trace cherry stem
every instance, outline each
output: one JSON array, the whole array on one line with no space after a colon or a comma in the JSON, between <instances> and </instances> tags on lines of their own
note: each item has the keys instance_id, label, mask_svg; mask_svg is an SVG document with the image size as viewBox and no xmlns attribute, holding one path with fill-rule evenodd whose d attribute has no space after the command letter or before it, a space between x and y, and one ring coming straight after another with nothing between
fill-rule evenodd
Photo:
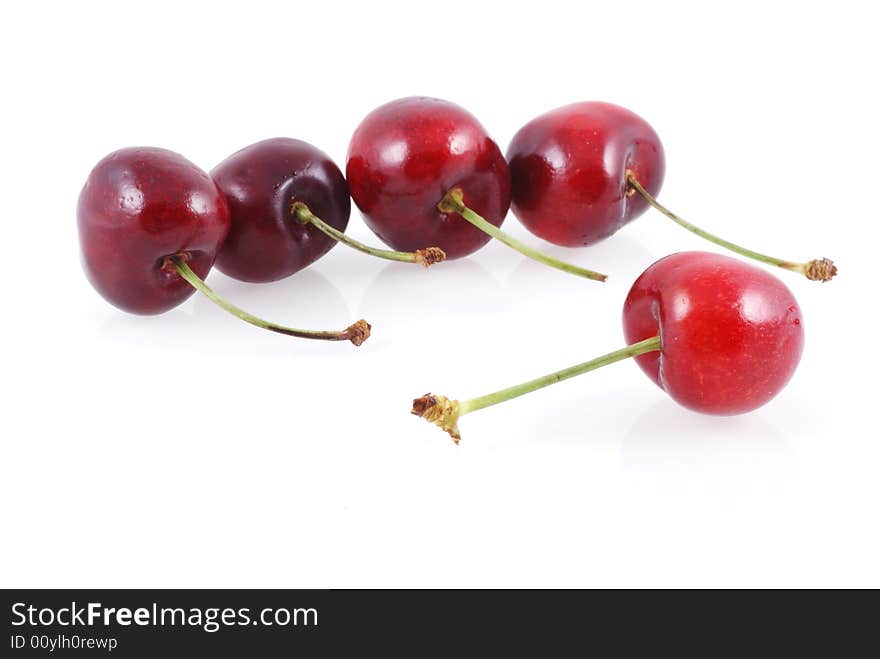
<instances>
[{"instance_id":1,"label":"cherry stem","mask_svg":"<svg viewBox=\"0 0 880 659\"><path fill-rule=\"evenodd\" d=\"M668 209L655 199L639 182L631 171L627 171L626 176L627 182L634 191L639 193L651 206L687 230L713 243L746 257L774 266L798 273L813 281L830 281L837 273L837 268L832 261L826 258L813 260L805 263L787 261L759 253L723 239L700 228L688 222Z\"/></svg>"},{"instance_id":2,"label":"cherry stem","mask_svg":"<svg viewBox=\"0 0 880 659\"><path fill-rule=\"evenodd\" d=\"M163 264L163 270L168 270L169 263L183 279L219 306L228 312L246 322L269 331L300 338L331 341L349 341L356 346L361 345L370 335L371 325L364 320L360 320L341 332L304 330L282 326L261 319L246 312L232 304L214 292L188 265L184 255L176 254L165 258L167 263Z\"/></svg>"},{"instance_id":3,"label":"cherry stem","mask_svg":"<svg viewBox=\"0 0 880 659\"><path fill-rule=\"evenodd\" d=\"M439 395L427 394L414 400L411 413L434 423L450 434L456 445L461 438L458 426L459 418L463 415L524 395L542 388L625 359L661 349L661 341L659 336L655 336L583 363L492 393L460 402Z\"/></svg>"},{"instance_id":4,"label":"cherry stem","mask_svg":"<svg viewBox=\"0 0 880 659\"><path fill-rule=\"evenodd\" d=\"M607 275L579 267L562 261L545 254L523 243L504 232L464 204L462 189L457 187L449 190L437 206L440 211L446 213L456 213L477 228L515 250L528 257L549 266L571 274L602 282L607 281Z\"/></svg>"},{"instance_id":5,"label":"cherry stem","mask_svg":"<svg viewBox=\"0 0 880 659\"><path fill-rule=\"evenodd\" d=\"M430 247L416 250L412 252L404 252L374 248L356 240L328 224L313 213L304 202L294 202L290 211L296 220L303 224L310 224L331 238L356 250L370 255L389 260L419 264L426 268L431 265L446 260L446 253L438 247Z\"/></svg>"}]
</instances>

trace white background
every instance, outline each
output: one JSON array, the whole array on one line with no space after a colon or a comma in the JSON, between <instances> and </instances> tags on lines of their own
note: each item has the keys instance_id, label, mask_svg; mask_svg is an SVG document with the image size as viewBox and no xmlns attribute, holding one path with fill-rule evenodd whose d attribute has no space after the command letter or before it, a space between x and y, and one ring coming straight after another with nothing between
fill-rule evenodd
<instances>
[{"instance_id":1,"label":"white background","mask_svg":"<svg viewBox=\"0 0 880 659\"><path fill-rule=\"evenodd\" d=\"M2 66L3 314L0 586L176 587L505 586L880 586L880 444L876 427L878 209L877 17L870 3L738 3L724 10L711 3L475 3L242 3L23 3L2 8ZM651 211L610 239L583 251L554 248L530 236L511 214L504 228L548 252L612 274L605 286L540 267L496 243L467 259L429 269L378 261L338 247L311 268L277 284L248 286L213 271L208 281L221 294L262 316L300 326L337 329L362 316L374 323L374 337L361 348L294 340L247 327L198 296L161 317L131 317L110 306L91 289L80 269L75 223L75 199L91 167L107 152L128 145L167 146L208 169L234 151L263 137L288 136L309 140L343 163L349 136L364 115L382 102L415 93L457 101L480 118L503 149L524 122L563 103L594 99L617 102L647 117L664 141L669 168L661 199L684 216L741 243L791 259L831 256L840 264L840 278L822 286L779 271L804 308L807 343L801 366L787 389L767 407L738 419L705 417L680 409L631 363L619 364L462 419L462 446L408 412L410 399L429 390L466 399L621 347L620 309L630 283L650 263L674 250L713 248ZM376 243L355 210L350 235Z\"/></svg>"}]
</instances>

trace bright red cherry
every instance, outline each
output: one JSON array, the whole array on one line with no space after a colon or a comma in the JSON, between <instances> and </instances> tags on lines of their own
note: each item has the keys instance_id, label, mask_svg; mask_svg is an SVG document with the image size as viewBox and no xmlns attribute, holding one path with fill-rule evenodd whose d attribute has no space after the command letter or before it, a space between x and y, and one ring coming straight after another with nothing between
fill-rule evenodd
<instances>
[{"instance_id":1,"label":"bright red cherry","mask_svg":"<svg viewBox=\"0 0 880 659\"><path fill-rule=\"evenodd\" d=\"M439 246L450 259L469 255L485 245L492 236L531 257L558 268L595 279L605 277L541 255L497 229L505 218L510 202L510 178L507 164L499 148L476 118L459 106L434 98L412 97L392 101L371 112L356 129L349 144L346 173L352 196L370 228L387 244L398 250L411 251L426 244Z\"/></svg>"},{"instance_id":2,"label":"bright red cherry","mask_svg":"<svg viewBox=\"0 0 880 659\"><path fill-rule=\"evenodd\" d=\"M172 269L167 268L167 256L186 255L187 264L200 279L206 277L230 226L227 204L211 177L181 155L164 149L140 147L121 149L103 158L91 172L79 197L77 217L85 271L90 281L102 296L120 309L137 314L160 314L180 304L194 293L194 289Z\"/></svg>"},{"instance_id":3,"label":"bright red cherry","mask_svg":"<svg viewBox=\"0 0 880 659\"><path fill-rule=\"evenodd\" d=\"M84 266L89 280L104 298L125 311L142 314L159 314L177 306L197 289L226 310L249 323L278 333L306 338L329 340L348 340L359 346L369 335L369 325L361 320L341 332L301 330L270 323L249 314L219 297L204 281L231 226L226 200L211 177L179 154L164 149L140 147L119 150L102 159L91 172L79 197L77 216Z\"/></svg>"},{"instance_id":4,"label":"bright red cherry","mask_svg":"<svg viewBox=\"0 0 880 659\"><path fill-rule=\"evenodd\" d=\"M348 186L339 168L324 152L303 141L285 138L274 138L255 143L233 154L212 170L211 175L226 198L230 209L231 229L215 262L219 270L234 278L251 282L268 282L285 278L306 267L328 252L339 240L361 251L389 259L421 263L426 266L444 259L441 251L430 247L406 254L371 248L355 241L344 234L349 219L351 206Z\"/></svg>"},{"instance_id":5,"label":"bright red cherry","mask_svg":"<svg viewBox=\"0 0 880 659\"><path fill-rule=\"evenodd\" d=\"M787 383L795 371L803 349L804 333L800 308L789 289L777 278L767 272L730 257L704 252L685 252L668 256L652 265L634 283L624 305L623 318L625 338L629 344L660 336L662 349L635 357L637 363L662 389L683 406L706 414L729 415L751 411L770 401Z\"/></svg>"},{"instance_id":6,"label":"bright red cherry","mask_svg":"<svg viewBox=\"0 0 880 659\"><path fill-rule=\"evenodd\" d=\"M623 323L628 346L598 358L498 392L461 402L430 393L414 400L412 413L423 417L447 431L457 442L459 416L502 402L629 357L635 357L643 371L681 405L705 414L730 415L751 411L770 401L787 383L795 371L802 352L804 337L801 311L790 290L770 273L726 256L702 252L682 252L660 260L647 269L632 286L624 306Z\"/></svg>"},{"instance_id":7,"label":"bright red cherry","mask_svg":"<svg viewBox=\"0 0 880 659\"><path fill-rule=\"evenodd\" d=\"M747 257L801 274L812 280L828 281L836 274L836 267L829 259L819 259L803 263L788 261L758 253L706 232L673 213L656 200L664 178L665 162L663 147L655 131L644 119L623 107L601 102L581 102L562 107L535 118L520 129L512 140L507 153L512 179L512 209L525 226L536 235L556 244L567 246L590 245L611 235L652 206L684 228L714 243Z\"/></svg>"}]
</instances>

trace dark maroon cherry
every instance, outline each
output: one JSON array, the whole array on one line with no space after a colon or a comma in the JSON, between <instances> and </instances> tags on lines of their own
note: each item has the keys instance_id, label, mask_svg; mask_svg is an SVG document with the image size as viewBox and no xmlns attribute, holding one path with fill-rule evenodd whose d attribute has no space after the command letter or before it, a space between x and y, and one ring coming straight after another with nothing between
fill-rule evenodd
<instances>
[{"instance_id":1,"label":"dark maroon cherry","mask_svg":"<svg viewBox=\"0 0 880 659\"><path fill-rule=\"evenodd\" d=\"M306 267L328 252L338 240L360 251L387 259L419 263L425 266L444 260L445 255L437 248L426 248L407 253L375 249L354 240L344 234L350 215L350 200L348 186L339 168L324 152L303 141L286 138L272 138L250 145L232 155L214 168L211 174L226 198L230 209L231 227L230 232L217 258L217 267L227 275L248 282L267 282L285 278Z\"/></svg>"},{"instance_id":2,"label":"dark maroon cherry","mask_svg":"<svg viewBox=\"0 0 880 659\"><path fill-rule=\"evenodd\" d=\"M358 345L369 336L369 325L362 320L341 332L300 330L277 325L252 316L219 297L204 281L229 230L230 222L226 200L210 176L178 154L164 149L142 147L118 150L101 160L92 171L79 197L77 217L85 271L92 284L109 302L130 313L159 314L177 306L198 289L227 311L252 324L279 333L306 338L330 340L349 340Z\"/></svg>"},{"instance_id":3,"label":"dark maroon cherry","mask_svg":"<svg viewBox=\"0 0 880 659\"><path fill-rule=\"evenodd\" d=\"M340 170L324 152L302 141L284 138L263 140L244 148L227 158L210 172L225 197L230 210L231 226L229 234L217 258L216 265L223 273L240 280L254 282L269 282L285 278L306 267L328 252L336 242L312 226L299 223L292 216L291 209L295 201L303 202L327 224L341 232L345 230L350 216L350 199L346 182Z\"/></svg>"},{"instance_id":4,"label":"dark maroon cherry","mask_svg":"<svg viewBox=\"0 0 880 659\"><path fill-rule=\"evenodd\" d=\"M392 101L371 112L356 129L349 144L346 172L352 196L370 228L386 243L399 250L412 250L426 244L439 246L450 259L472 254L494 237L532 258L566 271L596 279L604 276L569 265L541 254L498 230L508 210L510 199L510 179L507 164L499 148L476 118L459 106L435 98L413 97Z\"/></svg>"},{"instance_id":5,"label":"dark maroon cherry","mask_svg":"<svg viewBox=\"0 0 880 659\"><path fill-rule=\"evenodd\" d=\"M512 209L525 226L536 235L556 244L567 246L590 245L611 235L652 206L684 228L714 243L747 257L802 274L810 279L825 281L834 276L836 268L829 259L819 259L804 263L787 261L755 252L706 232L671 212L656 200L664 178L665 160L662 144L654 129L641 117L619 106L598 102L582 102L562 107L539 116L521 128L512 140L507 153L512 179Z\"/></svg>"}]
</instances>

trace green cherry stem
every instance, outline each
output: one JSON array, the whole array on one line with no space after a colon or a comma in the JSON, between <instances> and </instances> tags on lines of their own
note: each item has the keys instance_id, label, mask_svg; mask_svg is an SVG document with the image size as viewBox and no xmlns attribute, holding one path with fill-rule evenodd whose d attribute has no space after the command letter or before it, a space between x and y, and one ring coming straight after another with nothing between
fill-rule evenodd
<instances>
[{"instance_id":1,"label":"green cherry stem","mask_svg":"<svg viewBox=\"0 0 880 659\"><path fill-rule=\"evenodd\" d=\"M715 244L746 257L774 266L798 273L813 281L830 281L837 273L837 268L831 260L825 258L817 259L804 263L791 262L756 252L723 239L700 228L685 220L668 209L655 199L639 182L631 171L627 171L626 176L627 182L631 188L645 199L648 204L687 230Z\"/></svg>"},{"instance_id":2,"label":"green cherry stem","mask_svg":"<svg viewBox=\"0 0 880 659\"><path fill-rule=\"evenodd\" d=\"M440 211L446 213L456 213L477 228L522 254L536 261L565 272L586 278L602 282L608 280L606 275L576 266L562 261L545 254L523 243L504 232L464 204L462 189L457 187L449 190L437 206Z\"/></svg>"},{"instance_id":3,"label":"green cherry stem","mask_svg":"<svg viewBox=\"0 0 880 659\"><path fill-rule=\"evenodd\" d=\"M176 254L165 258L166 262L162 269L168 271L171 267L186 281L194 288L202 293L217 305L233 315L248 323L267 330L285 335L308 339L332 341L349 341L356 346L361 345L370 335L371 326L364 320L360 320L341 332L304 330L287 327L266 321L250 314L232 304L214 292L187 264L185 255Z\"/></svg>"},{"instance_id":4,"label":"green cherry stem","mask_svg":"<svg viewBox=\"0 0 880 659\"><path fill-rule=\"evenodd\" d=\"M374 248L356 240L328 224L313 213L304 202L294 202L291 209L291 213L297 221L303 224L310 224L331 238L356 250L379 258L401 262L416 263L426 267L445 260L446 256L445 252L437 247L430 247L417 250L413 252L404 252Z\"/></svg>"},{"instance_id":5,"label":"green cherry stem","mask_svg":"<svg viewBox=\"0 0 880 659\"><path fill-rule=\"evenodd\" d=\"M414 400L411 413L434 423L447 432L457 445L461 438L458 426L459 418L463 415L516 398L545 387L625 359L661 349L661 341L659 336L655 336L583 363L492 393L460 402L440 395L428 394Z\"/></svg>"}]
</instances>

